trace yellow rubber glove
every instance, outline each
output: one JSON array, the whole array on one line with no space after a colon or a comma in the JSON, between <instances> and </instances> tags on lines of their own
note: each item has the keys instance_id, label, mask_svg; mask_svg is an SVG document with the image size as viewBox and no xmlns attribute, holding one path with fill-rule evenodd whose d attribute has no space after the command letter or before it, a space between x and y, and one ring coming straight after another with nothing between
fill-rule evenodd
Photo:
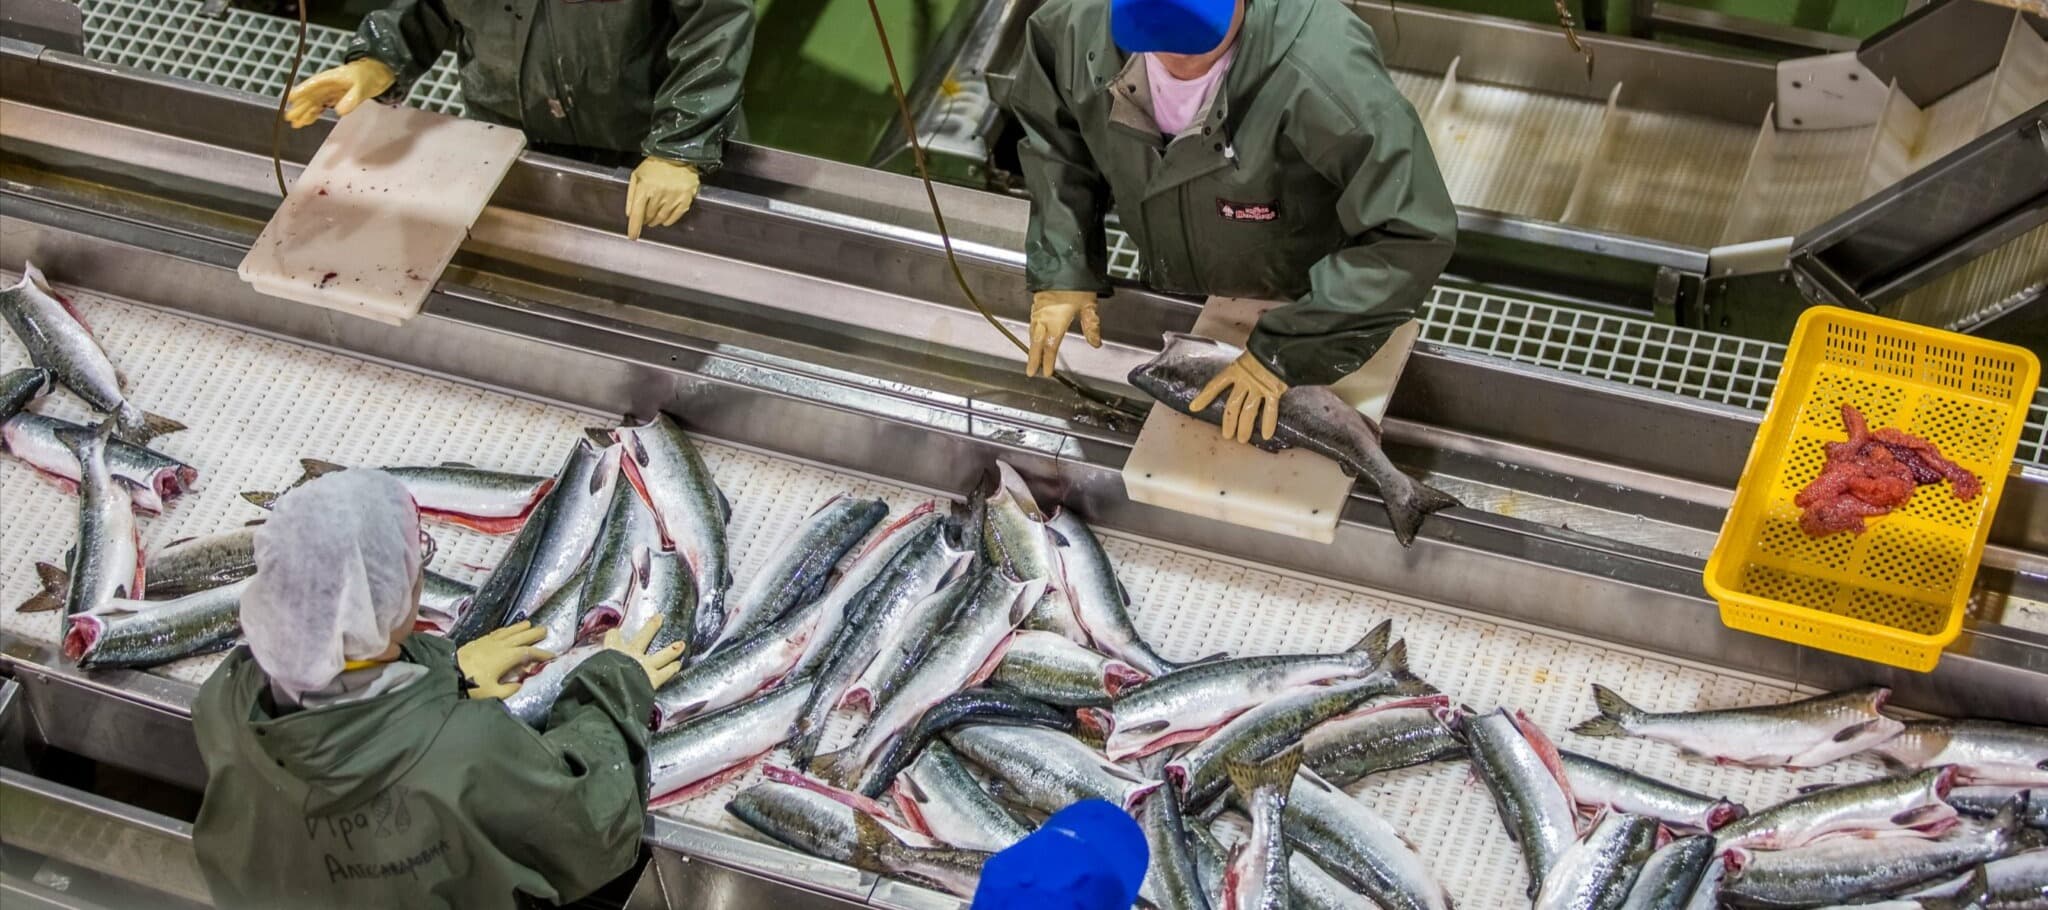
<instances>
[{"instance_id":1,"label":"yellow rubber glove","mask_svg":"<svg viewBox=\"0 0 2048 910\"><path fill-rule=\"evenodd\" d=\"M291 90L287 97L286 121L294 128L302 128L316 121L324 110L332 106L339 115L346 116L363 102L380 96L394 85L397 77L388 66L374 59L362 58L318 73Z\"/></svg>"},{"instance_id":2,"label":"yellow rubber glove","mask_svg":"<svg viewBox=\"0 0 2048 910\"><path fill-rule=\"evenodd\" d=\"M1092 291L1041 291L1034 294L1031 310L1030 331L1030 347L1026 370L1027 376L1052 377L1060 346L1075 319L1079 318L1085 339L1093 347L1100 348L1102 344L1100 321L1097 311L1097 294Z\"/></svg>"},{"instance_id":3,"label":"yellow rubber glove","mask_svg":"<svg viewBox=\"0 0 2048 910\"><path fill-rule=\"evenodd\" d=\"M1251 442L1254 425L1258 426L1262 437L1269 439L1276 433L1280 397L1289 387L1247 351L1215 376L1189 405L1194 413L1204 410L1226 391L1230 391L1221 425L1222 436L1246 443Z\"/></svg>"},{"instance_id":4,"label":"yellow rubber glove","mask_svg":"<svg viewBox=\"0 0 2048 910\"><path fill-rule=\"evenodd\" d=\"M459 669L474 685L468 692L470 698L504 698L517 692L521 684L501 682L502 677L514 669L529 663L550 660L555 654L532 646L546 636L547 630L523 621L496 630L457 649L456 656Z\"/></svg>"},{"instance_id":5,"label":"yellow rubber glove","mask_svg":"<svg viewBox=\"0 0 2048 910\"><path fill-rule=\"evenodd\" d=\"M646 670L653 688L658 689L681 670L680 660L687 643L678 642L653 652L647 650L662 623L662 617L656 616L645 624L629 641L617 627L604 634L603 646L632 658Z\"/></svg>"},{"instance_id":6,"label":"yellow rubber glove","mask_svg":"<svg viewBox=\"0 0 2048 910\"><path fill-rule=\"evenodd\" d=\"M692 205L699 191L700 181L698 171L691 165L648 157L636 168L630 177L626 212L628 218L627 237L633 240L639 240L643 226L663 227L675 223Z\"/></svg>"}]
</instances>

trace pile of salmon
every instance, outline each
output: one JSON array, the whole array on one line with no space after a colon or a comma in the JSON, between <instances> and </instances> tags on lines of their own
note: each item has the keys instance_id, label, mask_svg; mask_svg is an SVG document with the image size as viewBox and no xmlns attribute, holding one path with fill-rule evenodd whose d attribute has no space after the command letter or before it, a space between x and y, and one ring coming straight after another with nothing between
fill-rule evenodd
<instances>
[{"instance_id":1,"label":"pile of salmon","mask_svg":"<svg viewBox=\"0 0 2048 910\"><path fill-rule=\"evenodd\" d=\"M513 717L539 727L570 674L614 627L687 642L686 668L656 691L648 753L651 802L674 805L766 765L724 808L764 836L798 851L967 897L985 861L1076 801L1103 800L1129 811L1145 834L1151 860L1138 901L1158 910L1451 910L1460 889L1514 869L1433 868L1403 832L1417 820L1386 816L1352 794L1405 767L1461 763L1490 795L1505 837L1517 844L1532 906L1546 910L1674 910L1721 907L1800 908L1893 901L1889 907L2015 909L2048 907L2047 729L1989 720L1900 720L1885 713L1887 689L1861 689L1780 704L1688 713L1647 712L1601 686L1575 736L1654 739L1700 761L1797 770L1867 754L1883 760L1891 774L1817 790L1761 810L1564 749L1512 706L1475 711L1446 693L1472 681L1418 677L1390 621L1336 653L1162 655L1137 630L1132 599L1095 531L1072 510L1040 499L1009 464L961 503L926 502L891 518L889 504L843 492L823 498L793 532L747 544L768 549L751 575L735 579L727 532L732 507L680 422L660 415L575 440L553 477L502 474L464 465L385 466L411 490L428 522L512 537L505 555L475 588L429 573L423 590L422 631L464 642L516 621L544 627L550 660L532 669L504 706ZM255 571L252 529L242 526L145 554L134 542L140 478L115 468L121 428L163 427L130 406L99 428L56 427L57 457L34 448L37 469L68 478L81 506L70 564L47 567L38 607L67 611L66 653L87 667L146 667L227 647L239 640L239 594ZM38 367L0 383L13 420L53 383L81 375L62 361L85 347L39 347L21 324L91 337L64 306L17 317L21 299L49 293L35 277L0 298ZM1865 433L1855 420L1843 463L1924 468L1961 485L1968 476L1903 434ZM1841 471L1841 495L1860 496L1898 468ZM308 458L308 477L347 468ZM826 742L832 718L852 732Z\"/></svg>"},{"instance_id":2,"label":"pile of salmon","mask_svg":"<svg viewBox=\"0 0 2048 910\"><path fill-rule=\"evenodd\" d=\"M1968 503L1981 492L1981 482L1974 474L1944 457L1937 447L1925 439L1889 426L1871 431L1863 414L1850 404L1841 405L1841 415L1848 439L1824 445L1825 462L1819 475L1795 496L1794 504L1802 509L1800 525L1808 535L1821 536L1845 531L1862 534L1868 519L1883 516L1910 500L1919 487L1948 482L1956 499Z\"/></svg>"}]
</instances>

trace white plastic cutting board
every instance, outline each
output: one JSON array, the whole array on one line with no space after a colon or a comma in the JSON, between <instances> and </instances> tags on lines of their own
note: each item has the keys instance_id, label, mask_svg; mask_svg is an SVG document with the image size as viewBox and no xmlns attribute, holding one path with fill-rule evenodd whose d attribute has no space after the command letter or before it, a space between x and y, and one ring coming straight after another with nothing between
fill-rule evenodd
<instances>
[{"instance_id":1,"label":"white plastic cutting board","mask_svg":"<svg viewBox=\"0 0 2048 910\"><path fill-rule=\"evenodd\" d=\"M239 276L262 293L394 324L416 316L428 294L526 143L522 131L406 107L366 103L339 121L241 263Z\"/></svg>"},{"instance_id":2,"label":"white plastic cutting board","mask_svg":"<svg viewBox=\"0 0 2048 910\"><path fill-rule=\"evenodd\" d=\"M1127 493L1133 500L1199 516L1324 543L1333 542L1342 507L1354 483L1333 460L1303 450L1273 453L1221 438L1219 428L1154 403L1123 472ZM1376 421L1382 418L1396 381L1419 332L1419 323L1410 321L1364 367L1332 386L1339 396ZM1243 345L1259 315L1275 302L1211 297L1194 326L1194 334L1237 345Z\"/></svg>"}]
</instances>

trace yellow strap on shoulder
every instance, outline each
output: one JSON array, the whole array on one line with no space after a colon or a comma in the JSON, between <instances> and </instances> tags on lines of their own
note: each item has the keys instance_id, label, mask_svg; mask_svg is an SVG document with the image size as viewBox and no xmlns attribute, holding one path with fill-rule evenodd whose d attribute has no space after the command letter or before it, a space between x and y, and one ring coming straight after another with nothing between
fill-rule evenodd
<instances>
[{"instance_id":1,"label":"yellow strap on shoulder","mask_svg":"<svg viewBox=\"0 0 2048 910\"><path fill-rule=\"evenodd\" d=\"M365 660L350 660L345 662L344 667L344 672L347 672L371 668L387 663L387 661L372 659Z\"/></svg>"}]
</instances>

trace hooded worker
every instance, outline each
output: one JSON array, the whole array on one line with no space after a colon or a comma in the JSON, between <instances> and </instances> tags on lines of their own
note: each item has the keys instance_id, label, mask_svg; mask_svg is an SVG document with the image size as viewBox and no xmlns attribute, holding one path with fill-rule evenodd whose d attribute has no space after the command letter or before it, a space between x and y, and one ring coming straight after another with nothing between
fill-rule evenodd
<instances>
[{"instance_id":1,"label":"hooded worker","mask_svg":"<svg viewBox=\"0 0 2048 910\"><path fill-rule=\"evenodd\" d=\"M340 66L319 73L290 91L286 118L295 128L309 125L329 106L344 116L365 100L402 101L447 49L457 52L466 117L523 129L533 147L606 163L621 156L640 159L628 183L627 236L637 240L644 225L673 225L694 203L701 176L720 166L726 140L741 127L740 98L755 31L754 5L748 0L606 0L592 3L557 0L393 0L390 6L365 16Z\"/></svg>"},{"instance_id":2,"label":"hooded worker","mask_svg":"<svg viewBox=\"0 0 2048 910\"><path fill-rule=\"evenodd\" d=\"M574 901L629 869L638 854L647 798L646 738L654 688L677 671L680 646L645 654L653 622L631 643L611 633L608 649L574 670L540 733L513 719L496 699L517 689L498 680L522 664L551 656L531 647L543 631L518 624L458 649L444 639L412 633L423 575L418 511L402 483L379 471L351 470L319 478L283 496L255 537L256 574L242 598L240 615L246 640L203 685L192 718L209 774L193 836L198 862L219 907L508 907L523 900Z\"/></svg>"},{"instance_id":3,"label":"hooded worker","mask_svg":"<svg viewBox=\"0 0 2048 910\"><path fill-rule=\"evenodd\" d=\"M1453 253L1456 214L1419 119L1386 74L1371 29L1337 0L1050 0L1032 16L1005 103L1022 127L1021 170L1033 202L1026 245L1028 286L1032 291L1030 374L1051 376L1062 337L1077 320L1090 345L1102 344L1096 298L1110 294L1103 222L1113 205L1139 252L1143 281L1165 292L1281 300L1259 318L1242 357L1218 376L1191 405L1197 412L1227 393L1223 434L1243 441L1272 434L1279 395L1292 385L1329 385L1361 368L1413 314Z\"/></svg>"}]
</instances>

